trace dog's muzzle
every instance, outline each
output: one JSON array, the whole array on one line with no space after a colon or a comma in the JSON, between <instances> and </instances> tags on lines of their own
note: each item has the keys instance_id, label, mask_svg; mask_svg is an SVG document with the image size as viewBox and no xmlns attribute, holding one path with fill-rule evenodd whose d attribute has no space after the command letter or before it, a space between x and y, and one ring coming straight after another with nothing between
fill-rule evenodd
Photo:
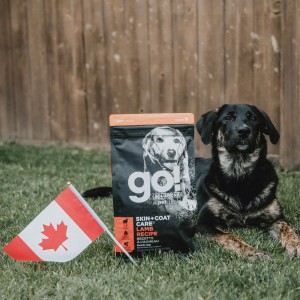
<instances>
[{"instance_id":1,"label":"dog's muzzle","mask_svg":"<svg viewBox=\"0 0 300 300\"><path fill-rule=\"evenodd\" d=\"M223 143L224 146L228 152L241 152L252 151L255 146L255 138L253 134L253 131L246 125L242 125L236 129L230 134L224 134L224 138Z\"/></svg>"},{"instance_id":2,"label":"dog's muzzle","mask_svg":"<svg viewBox=\"0 0 300 300\"><path fill-rule=\"evenodd\" d=\"M244 138L242 139L248 138L251 133L251 129L248 126L244 125L237 129L237 132L240 138Z\"/></svg>"},{"instance_id":3,"label":"dog's muzzle","mask_svg":"<svg viewBox=\"0 0 300 300\"><path fill-rule=\"evenodd\" d=\"M252 141L251 136L252 132L250 128L246 125L243 125L237 129L237 135L238 135L237 139L237 143L236 148L240 151L244 151L251 147Z\"/></svg>"}]
</instances>

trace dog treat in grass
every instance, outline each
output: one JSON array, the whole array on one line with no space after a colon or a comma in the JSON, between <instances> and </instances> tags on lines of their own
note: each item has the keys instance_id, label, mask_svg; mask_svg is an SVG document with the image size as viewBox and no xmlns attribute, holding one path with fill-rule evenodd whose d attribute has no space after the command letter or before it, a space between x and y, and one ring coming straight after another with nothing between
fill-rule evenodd
<instances>
[{"instance_id":1,"label":"dog treat in grass","mask_svg":"<svg viewBox=\"0 0 300 300\"><path fill-rule=\"evenodd\" d=\"M184 114L154 114L110 115L110 128L112 148L112 179L114 214L114 226L116 238L120 241L127 251L134 256L139 256L146 252L152 252L156 250L166 251L171 250L175 252L186 253L195 249L193 240L196 217L195 183L194 150L194 119L193 114L182 113ZM116 255L123 257L122 251L115 246Z\"/></svg>"}]
</instances>

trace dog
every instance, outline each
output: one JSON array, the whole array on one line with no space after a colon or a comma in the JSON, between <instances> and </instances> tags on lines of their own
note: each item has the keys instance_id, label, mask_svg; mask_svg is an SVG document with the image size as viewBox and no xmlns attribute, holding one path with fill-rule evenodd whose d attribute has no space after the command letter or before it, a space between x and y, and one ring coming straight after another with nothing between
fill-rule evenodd
<instances>
[{"instance_id":1,"label":"dog","mask_svg":"<svg viewBox=\"0 0 300 300\"><path fill-rule=\"evenodd\" d=\"M249 245L237 235L226 233L223 228L253 226L264 230L281 243L289 255L300 257L300 240L291 227L286 221L281 207L276 197L276 190L278 183L278 178L273 166L267 159L267 145L264 135L268 135L272 144L276 144L279 139L279 134L267 114L253 105L233 104L226 104L217 109L203 114L196 124L196 128L204 144L212 144L212 159L206 159L196 158L195 165L197 182L196 193L199 212L196 228L196 232L208 236L226 249L251 258L266 258L270 256Z\"/></svg>"},{"instance_id":2,"label":"dog","mask_svg":"<svg viewBox=\"0 0 300 300\"><path fill-rule=\"evenodd\" d=\"M161 170L165 170L172 174L173 176L176 171L176 166L179 173L177 175L179 182L175 182L175 184L181 184L181 190L185 195L189 193L191 187L190 184L188 161L187 147L185 139L180 131L176 129L166 126L155 128L148 133L143 140L142 144L144 151L143 155L144 165L144 172L150 171L152 174ZM163 181L160 185L164 185Z\"/></svg>"}]
</instances>

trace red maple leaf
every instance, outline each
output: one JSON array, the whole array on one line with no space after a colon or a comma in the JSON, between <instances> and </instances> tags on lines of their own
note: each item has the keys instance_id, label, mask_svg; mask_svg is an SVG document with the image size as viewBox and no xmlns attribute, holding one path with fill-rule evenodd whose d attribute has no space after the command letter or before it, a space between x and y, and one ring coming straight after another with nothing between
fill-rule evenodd
<instances>
[{"instance_id":1,"label":"red maple leaf","mask_svg":"<svg viewBox=\"0 0 300 300\"><path fill-rule=\"evenodd\" d=\"M42 241L39 245L44 249L42 250L47 250L52 249L56 251L57 250L59 246L64 246L63 247L67 252L67 249L62 243L68 239L67 234L66 236L67 227L63 222L62 220L61 223L57 225L56 231L52 224L48 225L43 224L44 231L40 232L49 238L45 239L42 239Z\"/></svg>"}]
</instances>

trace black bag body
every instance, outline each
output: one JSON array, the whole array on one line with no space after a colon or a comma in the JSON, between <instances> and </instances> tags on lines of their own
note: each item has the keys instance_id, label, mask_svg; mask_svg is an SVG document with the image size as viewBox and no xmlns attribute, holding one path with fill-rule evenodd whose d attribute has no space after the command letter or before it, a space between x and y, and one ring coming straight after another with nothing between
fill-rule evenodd
<instances>
[{"instance_id":1,"label":"black bag body","mask_svg":"<svg viewBox=\"0 0 300 300\"><path fill-rule=\"evenodd\" d=\"M140 114L136 115L110 115L110 128L112 151L112 179L114 214L114 224L115 236L125 249L133 256L138 257L145 253L153 252L157 250L185 253L195 249L193 238L195 231L197 204L195 196L194 137L194 118L192 114ZM115 246L116 256L126 258L120 249Z\"/></svg>"}]
</instances>

